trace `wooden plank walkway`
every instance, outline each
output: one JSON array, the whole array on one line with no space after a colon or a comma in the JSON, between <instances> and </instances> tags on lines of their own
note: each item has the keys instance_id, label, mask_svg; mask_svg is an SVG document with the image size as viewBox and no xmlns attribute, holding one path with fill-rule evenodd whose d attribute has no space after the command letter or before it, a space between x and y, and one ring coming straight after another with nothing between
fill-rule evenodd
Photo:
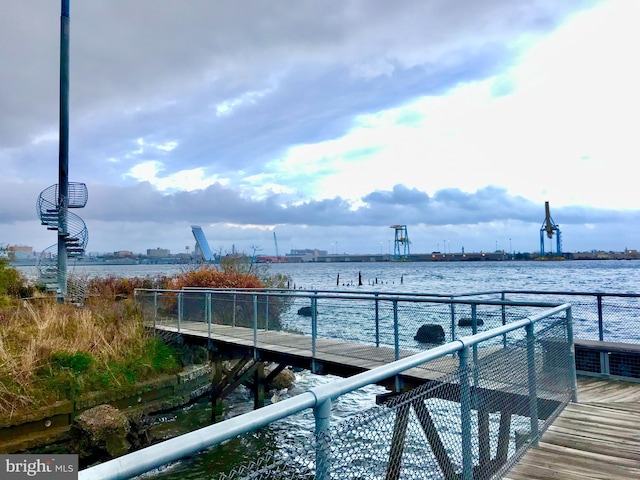
<instances>
[{"instance_id":1,"label":"wooden plank walkway","mask_svg":"<svg viewBox=\"0 0 640 480\"><path fill-rule=\"evenodd\" d=\"M343 371L347 375L375 368L392 362L395 358L394 348L389 347L370 345L354 342L324 338L316 338L316 360L324 365L326 372L339 374ZM257 331L257 347L262 359L269 361L285 361L290 365L309 369L312 357L312 337L305 335L280 331ZM210 339L222 347L252 349L254 344L254 329L212 324ZM445 374L454 371L458 365L458 359L452 356L435 360L425 365L404 372L403 377L414 378L420 383L441 378ZM208 325L202 322L182 321L180 330L183 335L204 339L208 338ZM175 323L170 325L157 324L155 329L171 332L178 332ZM481 349L479 356L493 354L499 347ZM400 350L400 358L414 355L418 351L410 350Z\"/></svg>"},{"instance_id":2,"label":"wooden plank walkway","mask_svg":"<svg viewBox=\"0 0 640 480\"><path fill-rule=\"evenodd\" d=\"M543 435L537 447L530 448L521 460L503 478L507 480L635 480L640 479L640 431L638 419L640 412L640 383L613 381L590 378L586 379L580 378L578 383L579 393L579 404L572 403L568 405Z\"/></svg>"}]
</instances>

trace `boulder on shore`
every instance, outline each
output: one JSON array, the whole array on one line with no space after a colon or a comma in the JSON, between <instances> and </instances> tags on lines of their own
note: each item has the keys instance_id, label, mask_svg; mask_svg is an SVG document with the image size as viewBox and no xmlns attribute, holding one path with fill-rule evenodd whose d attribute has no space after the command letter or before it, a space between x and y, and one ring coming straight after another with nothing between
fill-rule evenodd
<instances>
[{"instance_id":1,"label":"boulder on shore","mask_svg":"<svg viewBox=\"0 0 640 480\"><path fill-rule=\"evenodd\" d=\"M432 344L442 344L445 340L445 333L443 328L441 325L433 324L423 324L418 330L414 338L417 342Z\"/></svg>"},{"instance_id":2,"label":"boulder on shore","mask_svg":"<svg viewBox=\"0 0 640 480\"><path fill-rule=\"evenodd\" d=\"M127 416L118 409L110 405L104 404L87 410L75 418L71 428L71 440L74 450L81 459L101 460L122 455L128 452L131 447L128 437L131 431L131 426Z\"/></svg>"}]
</instances>

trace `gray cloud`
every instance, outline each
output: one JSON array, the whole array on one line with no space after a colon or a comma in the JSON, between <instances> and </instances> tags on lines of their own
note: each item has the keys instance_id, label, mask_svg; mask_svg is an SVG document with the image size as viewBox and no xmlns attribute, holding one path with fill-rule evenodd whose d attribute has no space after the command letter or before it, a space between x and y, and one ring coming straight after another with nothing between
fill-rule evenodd
<instances>
[{"instance_id":1,"label":"gray cloud","mask_svg":"<svg viewBox=\"0 0 640 480\"><path fill-rule=\"evenodd\" d=\"M498 222L530 226L542 222L544 208L495 186L469 193L453 188L429 193L399 185L388 191L374 191L363 197L364 206L356 209L344 199L308 200L298 204L279 194L256 200L241 194L235 182L241 169L244 175L267 173L264 164L282 155L289 147L338 137L350 129L356 116L398 106L424 94L437 95L465 82L486 78L511 65L518 56L517 41L520 36L548 33L579 6L545 0L521 3L504 0L484 0L475 2L356 0L330 3L294 0L217 2L202 0L186 2L96 0L71 3L71 179L89 184L89 205L79 213L88 223L93 244L100 250L180 245L190 241L189 223L277 226L285 242L309 247L315 238L343 235L345 250L357 250L361 235L374 239L373 252L389 237L389 224L404 223L426 229ZM50 0L7 1L0 19L0 59L4 66L0 92L0 161L4 170L0 185L0 241L41 244L49 234L34 217L37 193L57 180L59 2ZM203 190L165 194L125 176L133 165L148 160L161 161L166 169L161 176L185 169L203 167L207 173L232 178L229 186L213 185ZM553 210L554 220L568 226L590 223L637 222L638 213L567 207ZM250 241L256 230L221 229L220 242ZM216 115L216 105L244 98L224 116ZM152 146L172 141L179 145L168 153ZM494 93L508 94L510 86L506 78ZM305 177L291 174L295 185L305 185ZM410 115L400 120L406 125L416 121ZM147 142L139 154L137 139Z\"/></svg>"}]
</instances>

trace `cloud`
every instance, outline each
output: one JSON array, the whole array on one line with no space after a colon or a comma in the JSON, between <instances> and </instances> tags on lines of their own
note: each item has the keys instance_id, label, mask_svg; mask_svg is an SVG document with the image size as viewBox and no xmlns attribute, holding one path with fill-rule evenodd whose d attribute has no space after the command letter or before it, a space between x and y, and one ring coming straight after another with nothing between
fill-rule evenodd
<instances>
[{"instance_id":1,"label":"cloud","mask_svg":"<svg viewBox=\"0 0 640 480\"><path fill-rule=\"evenodd\" d=\"M98 0L71 5L71 180L87 182L90 202L80 214L90 227L92 248L103 249L186 245L190 240L189 224L214 225L221 242L245 242L275 227L284 242L303 246L331 237L346 250L378 250L390 236L389 224L407 224L417 237L415 247L433 250L442 237L488 250L499 235L533 243L544 216L543 201L551 200L553 218L561 224L567 243L591 230L593 241L632 243L640 205L635 195L634 159L638 152L632 117L639 108L638 73L633 69L636 1L572 2L489 0L472 2L424 1L345 0L327 8L322 2L260 1L216 2L193 0L186 5L177 2ZM0 161L4 170L0 185L0 223L5 241L40 244L48 234L35 218L34 205L39 191L57 181L59 3L48 0L8 3L0 20L0 58L6 66L0 91Z\"/></svg>"}]
</instances>

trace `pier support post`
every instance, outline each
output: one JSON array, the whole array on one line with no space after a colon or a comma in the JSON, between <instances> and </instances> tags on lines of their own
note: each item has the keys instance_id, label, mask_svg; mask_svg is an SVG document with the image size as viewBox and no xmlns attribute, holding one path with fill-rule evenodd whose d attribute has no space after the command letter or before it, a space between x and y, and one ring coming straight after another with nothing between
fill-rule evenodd
<instances>
[{"instance_id":1,"label":"pier support post","mask_svg":"<svg viewBox=\"0 0 640 480\"><path fill-rule=\"evenodd\" d=\"M253 378L254 402L254 409L256 409L264 407L265 401L264 362L257 362L254 372Z\"/></svg>"},{"instance_id":2,"label":"pier support post","mask_svg":"<svg viewBox=\"0 0 640 480\"><path fill-rule=\"evenodd\" d=\"M219 359L211 359L212 367L212 379L211 402L212 408L211 419L211 423L216 423L223 420L223 406L221 392L221 388L223 377L223 362Z\"/></svg>"}]
</instances>

